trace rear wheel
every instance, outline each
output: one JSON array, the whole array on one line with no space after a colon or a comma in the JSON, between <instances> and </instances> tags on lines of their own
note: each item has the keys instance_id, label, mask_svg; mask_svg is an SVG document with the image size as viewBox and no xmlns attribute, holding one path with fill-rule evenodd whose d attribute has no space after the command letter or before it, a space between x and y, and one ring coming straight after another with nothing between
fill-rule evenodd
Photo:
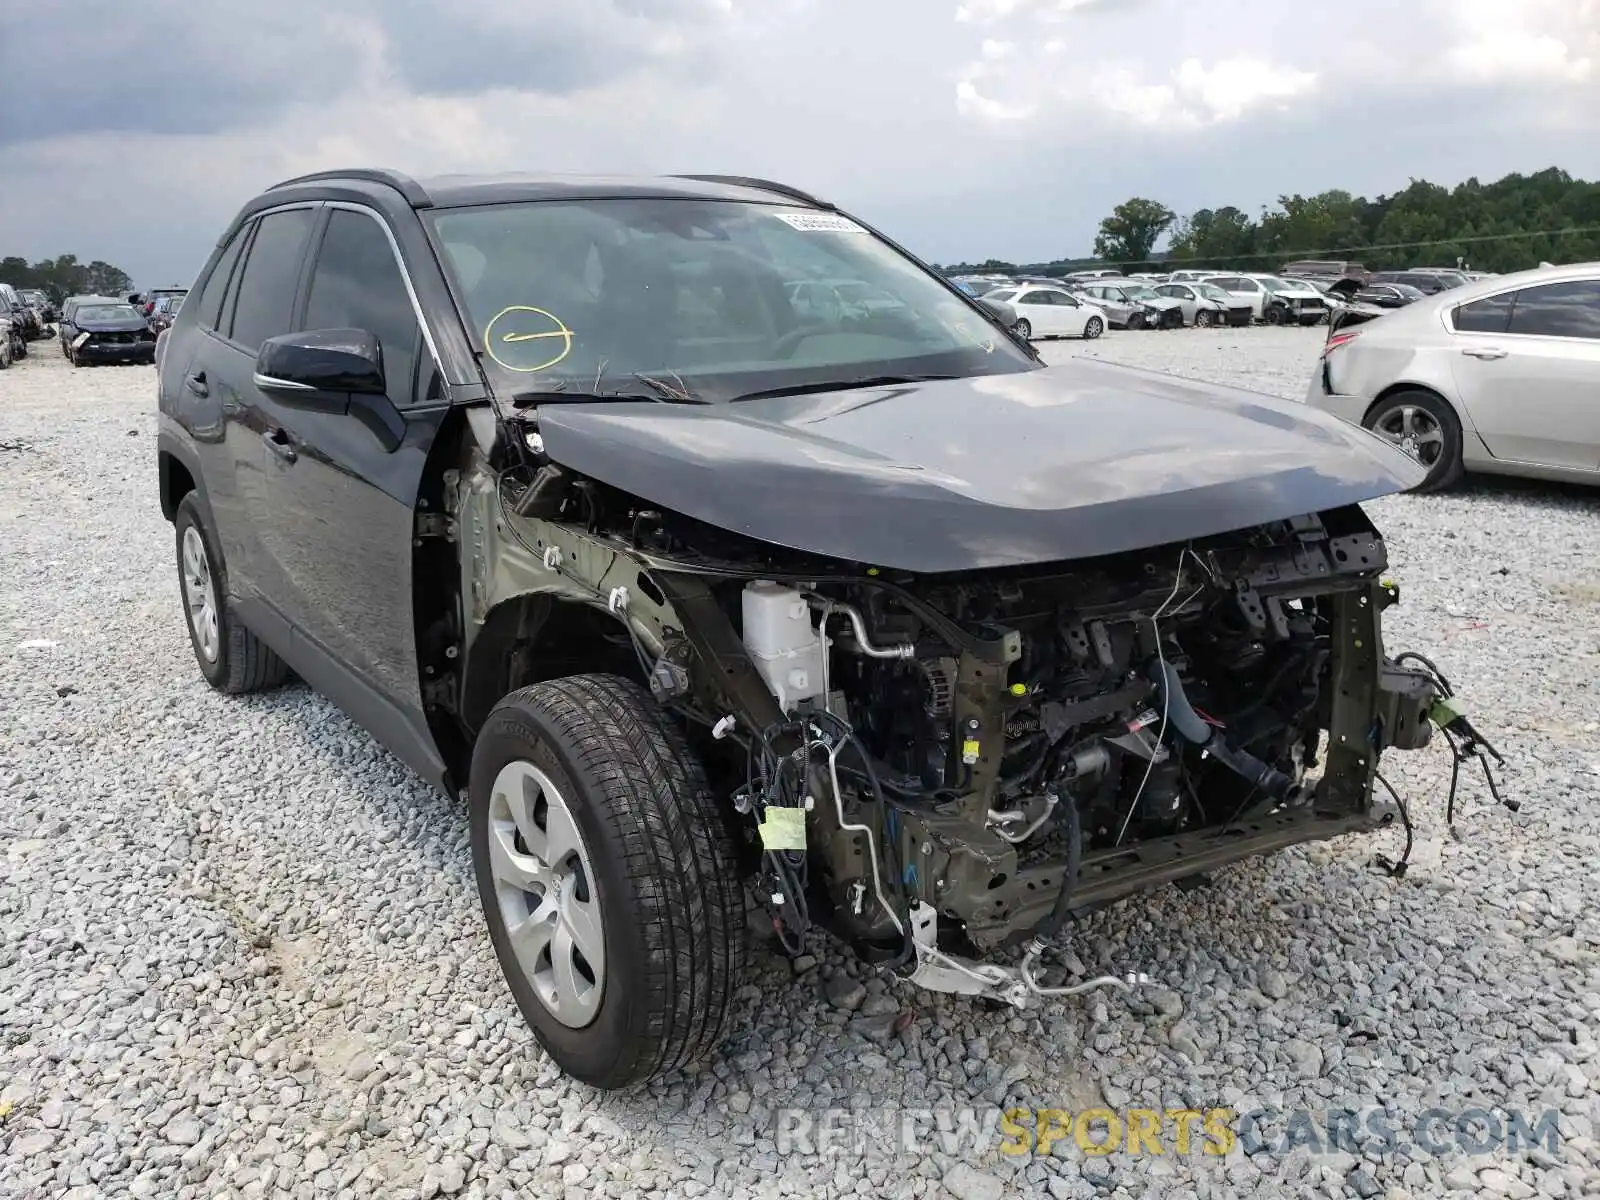
<instances>
[{"instance_id":1,"label":"rear wheel","mask_svg":"<svg viewBox=\"0 0 1600 1200\"><path fill-rule=\"evenodd\" d=\"M1031 339L1032 335L1031 323L1025 318L1017 321L1013 328L1018 335L1024 339Z\"/></svg>"},{"instance_id":2,"label":"rear wheel","mask_svg":"<svg viewBox=\"0 0 1600 1200\"><path fill-rule=\"evenodd\" d=\"M516 1002L539 1042L565 1073L597 1088L622 1088L683 1066L713 1049L743 974L746 950L745 904L732 842L705 775L680 730L641 686L614 675L580 675L544 682L506 695L486 720L475 744L470 777L471 843L478 886L494 950Z\"/></svg>"},{"instance_id":3,"label":"rear wheel","mask_svg":"<svg viewBox=\"0 0 1600 1200\"><path fill-rule=\"evenodd\" d=\"M1099 316L1089 318L1084 327L1083 335L1085 339L1091 340L1099 338L1104 331L1104 323Z\"/></svg>"},{"instance_id":4,"label":"rear wheel","mask_svg":"<svg viewBox=\"0 0 1600 1200\"><path fill-rule=\"evenodd\" d=\"M1398 392L1384 399L1369 412L1364 424L1428 469L1428 476L1412 491L1431 492L1444 490L1459 482L1464 473L1461 424L1453 408L1434 393L1415 389Z\"/></svg>"},{"instance_id":5,"label":"rear wheel","mask_svg":"<svg viewBox=\"0 0 1600 1200\"><path fill-rule=\"evenodd\" d=\"M194 491L182 498L175 514L177 561L187 626L200 671L213 688L231 695L263 690L283 683L289 673L286 664L235 616L228 604L224 568Z\"/></svg>"}]
</instances>

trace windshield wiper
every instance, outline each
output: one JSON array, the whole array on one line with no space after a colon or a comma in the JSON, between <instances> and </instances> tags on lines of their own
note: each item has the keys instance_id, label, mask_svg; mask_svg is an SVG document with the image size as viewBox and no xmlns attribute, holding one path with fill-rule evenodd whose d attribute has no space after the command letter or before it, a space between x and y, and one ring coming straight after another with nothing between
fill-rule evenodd
<instances>
[{"instance_id":1,"label":"windshield wiper","mask_svg":"<svg viewBox=\"0 0 1600 1200\"><path fill-rule=\"evenodd\" d=\"M570 403L650 403L703 405L711 402L687 393L668 394L656 391L644 392L604 392L581 389L550 388L516 393L511 397L510 404L520 410L543 405Z\"/></svg>"},{"instance_id":2,"label":"windshield wiper","mask_svg":"<svg viewBox=\"0 0 1600 1200\"><path fill-rule=\"evenodd\" d=\"M733 399L739 401L761 398L803 395L829 391L840 391L872 387L899 385L956 379L962 376L942 374L926 375L884 375L790 385L755 391L739 395Z\"/></svg>"}]
</instances>

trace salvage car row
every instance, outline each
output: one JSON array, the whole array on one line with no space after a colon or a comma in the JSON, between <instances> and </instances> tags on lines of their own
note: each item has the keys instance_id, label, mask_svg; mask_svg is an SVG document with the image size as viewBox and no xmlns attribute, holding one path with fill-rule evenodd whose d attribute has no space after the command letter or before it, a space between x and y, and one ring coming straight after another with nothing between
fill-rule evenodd
<instances>
[{"instance_id":1,"label":"salvage car row","mask_svg":"<svg viewBox=\"0 0 1600 1200\"><path fill-rule=\"evenodd\" d=\"M125 298L91 294L68 297L58 309L45 293L35 290L21 291L0 283L0 369L27 355L29 343L54 336L63 354L74 367L100 364L153 363L158 334L171 325L182 305L187 289L162 289Z\"/></svg>"}]
</instances>

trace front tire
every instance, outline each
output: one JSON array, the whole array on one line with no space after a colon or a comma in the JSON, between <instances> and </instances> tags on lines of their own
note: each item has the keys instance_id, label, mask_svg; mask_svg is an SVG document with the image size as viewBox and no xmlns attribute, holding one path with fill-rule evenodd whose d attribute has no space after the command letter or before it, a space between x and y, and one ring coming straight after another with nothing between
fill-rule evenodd
<instances>
[{"instance_id":1,"label":"front tire","mask_svg":"<svg viewBox=\"0 0 1600 1200\"><path fill-rule=\"evenodd\" d=\"M1100 317L1091 317L1085 324L1083 336L1086 340L1093 340L1099 338L1104 331L1104 323Z\"/></svg>"},{"instance_id":2,"label":"front tire","mask_svg":"<svg viewBox=\"0 0 1600 1200\"><path fill-rule=\"evenodd\" d=\"M1285 320L1285 313L1281 306L1274 305L1268 307L1265 311L1263 319L1266 324L1276 326L1282 325Z\"/></svg>"},{"instance_id":3,"label":"front tire","mask_svg":"<svg viewBox=\"0 0 1600 1200\"><path fill-rule=\"evenodd\" d=\"M1369 412L1363 425L1392 443L1428 469L1428 475L1412 491L1422 493L1443 491L1457 484L1464 474L1462 429L1454 409L1437 395L1420 389L1408 389L1387 397Z\"/></svg>"},{"instance_id":4,"label":"front tire","mask_svg":"<svg viewBox=\"0 0 1600 1200\"><path fill-rule=\"evenodd\" d=\"M1194 324L1196 328L1209 328L1213 322L1212 314L1207 310L1198 310L1195 315Z\"/></svg>"},{"instance_id":5,"label":"front tire","mask_svg":"<svg viewBox=\"0 0 1600 1200\"><path fill-rule=\"evenodd\" d=\"M202 674L214 689L232 695L262 690L282 684L289 674L286 664L236 617L228 603L225 571L215 540L207 526L195 492L188 492L179 503L174 520L180 588L190 640Z\"/></svg>"},{"instance_id":6,"label":"front tire","mask_svg":"<svg viewBox=\"0 0 1600 1200\"><path fill-rule=\"evenodd\" d=\"M704 773L681 731L642 687L611 675L580 675L543 682L509 694L490 713L476 740L470 773L471 839L475 872L492 944L512 994L536 1038L565 1074L600 1089L627 1088L701 1058L714 1048L744 972L746 945L745 902L732 840Z\"/></svg>"}]
</instances>

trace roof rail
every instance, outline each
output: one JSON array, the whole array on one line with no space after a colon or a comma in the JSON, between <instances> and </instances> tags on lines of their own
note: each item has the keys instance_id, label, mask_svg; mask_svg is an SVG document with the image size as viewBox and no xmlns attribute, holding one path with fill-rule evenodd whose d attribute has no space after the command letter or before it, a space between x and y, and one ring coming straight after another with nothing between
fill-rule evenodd
<instances>
[{"instance_id":1,"label":"roof rail","mask_svg":"<svg viewBox=\"0 0 1600 1200\"><path fill-rule=\"evenodd\" d=\"M832 209L833 205L813 195L792 186L755 177L711 174L680 174L669 177L700 182L745 187L780 194L818 207Z\"/></svg>"},{"instance_id":2,"label":"roof rail","mask_svg":"<svg viewBox=\"0 0 1600 1200\"><path fill-rule=\"evenodd\" d=\"M270 190L319 181L354 180L381 184L399 191L413 208L432 208L432 200L418 182L398 170L383 168L349 168L321 171L299 176L273 185Z\"/></svg>"}]
</instances>

